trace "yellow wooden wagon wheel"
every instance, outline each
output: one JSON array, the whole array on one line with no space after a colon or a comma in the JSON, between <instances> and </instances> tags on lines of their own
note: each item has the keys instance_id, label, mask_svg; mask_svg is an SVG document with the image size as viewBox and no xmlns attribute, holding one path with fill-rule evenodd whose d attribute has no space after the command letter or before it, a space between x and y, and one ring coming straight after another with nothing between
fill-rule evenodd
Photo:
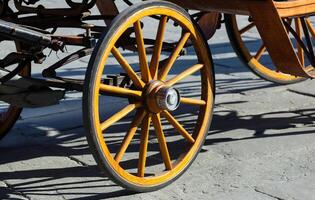
<instances>
[{"instance_id":1,"label":"yellow wooden wagon wheel","mask_svg":"<svg viewBox=\"0 0 315 200\"><path fill-rule=\"evenodd\" d=\"M2 102L1 101L0 110L0 141L8 133L19 118L23 108L22 108L15 106ZM30 76L30 63L27 63L27 64L20 73L20 75L25 76ZM22 46L22 44L17 42L18 43L15 43L17 51L19 51L23 49Z\"/></svg>"},{"instance_id":2,"label":"yellow wooden wagon wheel","mask_svg":"<svg viewBox=\"0 0 315 200\"><path fill-rule=\"evenodd\" d=\"M275 83L282 84L287 84L296 83L305 80L305 78L299 77L294 76L282 73L277 70L276 66L273 65L270 57L267 50L262 41L257 46L257 39L255 42L251 41L245 43L245 40L252 38L251 32L255 32L256 30L255 24L249 19L247 24L239 24L238 20L238 16L225 14L225 22L228 35L232 45L234 49L238 56L245 65L258 76L264 79ZM294 21L295 27L295 31L302 34L302 30L299 17L292 19L285 19L293 23ZM303 49L297 44L293 41L296 45L296 48L299 53L300 60L305 66L304 58ZM302 40L302 35L300 35Z\"/></svg>"},{"instance_id":3,"label":"yellow wooden wagon wheel","mask_svg":"<svg viewBox=\"0 0 315 200\"><path fill-rule=\"evenodd\" d=\"M211 123L214 93L214 79L210 51L202 35L185 11L174 4L158 1L150 1L134 5L124 11L116 18L107 34L101 38L91 58L86 76L83 98L83 112L88 141L95 159L99 165L113 181L130 190L141 192L156 190L170 183L180 176L190 165L197 155L203 144ZM133 83L129 86L114 86L105 82L108 73L114 72L121 74L121 70L128 75ZM135 40L138 51L134 53L130 52L124 52L118 47L124 44L121 40L130 30L134 30L133 37L129 38L130 42ZM177 34L178 42L172 53L163 52L163 41ZM147 45L144 38L150 37L155 30L157 34L154 37L156 41L152 55L147 52ZM183 48L189 40L194 46L189 48L187 56L180 57ZM178 31L172 33L168 32L168 25L178 24ZM160 21L155 24L150 16L160 16ZM139 60L132 64L132 60ZM130 56L131 62L127 61ZM146 26L149 31L145 31Z\"/></svg>"}]
</instances>

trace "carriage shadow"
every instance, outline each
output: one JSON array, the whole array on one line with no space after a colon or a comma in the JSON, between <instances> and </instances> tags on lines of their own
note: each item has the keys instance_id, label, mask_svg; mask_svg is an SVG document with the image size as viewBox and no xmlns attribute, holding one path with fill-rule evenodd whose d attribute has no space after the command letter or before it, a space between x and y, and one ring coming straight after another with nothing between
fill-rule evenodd
<instances>
[{"instance_id":1,"label":"carriage shadow","mask_svg":"<svg viewBox=\"0 0 315 200\"><path fill-rule=\"evenodd\" d=\"M2 180L26 180L19 183L11 184L9 188L0 188L0 198L5 200L8 195L15 194L48 196L57 195L87 196L79 199L103 199L135 194L134 193L120 189L108 179L101 175L96 166L76 166L72 167L67 166L58 168L26 170L7 172L0 172L0 176ZM277 133L277 131L273 134L264 134L269 130L276 130L292 128L298 124L305 125L310 125L314 127L310 116L315 116L315 109L309 109L305 110L298 110L297 112L309 113L307 116L287 117L277 117L281 114L285 114L287 112L279 112L267 113L260 115L245 116L246 118L239 117L237 112L227 112L225 116L214 115L212 128L206 141L204 149L208 149L214 144L231 142L245 140L251 140L275 137L283 137L307 134L314 134L313 130L303 131L298 131L294 130L284 133ZM67 138L62 141L51 139L52 143L57 143L54 145L51 144L45 147L17 147L25 150L17 149L1 148L1 152L7 152L1 154L1 163L20 162L26 161L30 159L45 157L69 157L79 155L89 155L88 145L81 149L61 147L58 143L67 143ZM237 129L251 130L255 133L251 136L239 138L234 138L232 134L224 137L217 137L213 140L212 136L231 131ZM105 191L102 193L93 193L95 189ZM265 114L269 116L275 115L276 117L263 118ZM84 135L80 134L75 137L81 138ZM175 147L177 144L170 144L169 146ZM54 195L55 189L59 191ZM206 154L206 150L200 152ZM65 183L61 180L67 180ZM257 127L258 121L260 125Z\"/></svg>"},{"instance_id":2,"label":"carriage shadow","mask_svg":"<svg viewBox=\"0 0 315 200\"><path fill-rule=\"evenodd\" d=\"M60 130L58 126L51 125L51 129L58 130L58 134L52 136L47 133L38 127L24 126L30 129L26 132L42 132L38 136L22 134L14 129L12 133L4 140L0 144L0 165L6 165L8 170L0 172L0 180L6 180L6 187L0 186L0 198L3 199L9 198L13 194L27 197L34 195L45 196L49 197L56 196L70 196L76 199L105 199L135 194L118 187L107 178L103 176L93 162L87 163L81 161L80 156L89 156L90 152L84 136L84 130L82 124L72 130L71 128ZM248 102L243 100L241 101L229 101L217 104L209 134L206 140L204 150L200 153L206 153L214 144L231 142L243 140L248 141L265 138L290 136L308 134L313 134L313 131L298 131L289 128L294 128L298 125L313 126L312 118L315 114L315 109L303 109L293 111L298 115L290 116L286 116L286 111L272 112L267 112L262 114L241 116L241 114L231 110L222 110L218 109L227 104L243 104ZM277 86L256 78L241 78L229 79L217 77L217 81L218 95L230 93L239 93L252 90L272 88ZM73 163L70 165L56 167L56 164L44 169L28 167L28 169L14 170L10 170L10 165L27 162L30 163L35 162L40 158L46 158L46 160L58 158L70 159ZM248 70L244 67L230 67L217 65L220 67L216 70L219 75L228 73L247 72ZM240 138L235 138L232 131L239 129L252 131L252 135ZM194 122L190 120L182 119L180 113L175 117L187 127L194 127ZM223 63L238 63L239 61L235 58L228 58L219 60ZM26 138L27 142L17 143L12 146L4 145L11 140L24 140ZM285 133L275 131L275 134L266 134L269 130L281 130L288 129ZM129 147L131 152L138 152L137 145ZM125 127L120 126L113 127L112 133ZM117 141L112 141L111 148L117 148ZM179 146L175 142L168 145L176 149ZM29 122L19 122L18 126L23 127L23 123L27 124ZM227 135L220 137L220 134L230 132ZM222 53L223 49L220 48L216 51ZM132 163L123 163L127 166ZM169 134L168 129L164 133ZM79 113L73 113L74 116ZM129 162L135 162L134 159ZM71 102L75 104L79 102Z\"/></svg>"},{"instance_id":3,"label":"carriage shadow","mask_svg":"<svg viewBox=\"0 0 315 200\"><path fill-rule=\"evenodd\" d=\"M103 176L95 166L91 165L85 166L75 166L71 167L67 166L58 168L26 170L4 172L0 172L0 176L2 180L26 180L21 183L9 185L13 189L7 188L1 188L0 196L3 200L7 196L12 194L34 195L49 196L54 195L87 196L79 199L103 199L135 194L128 191L120 189L108 179ZM200 153L205 153L212 145L220 143L225 143L243 140L251 140L275 137L281 137L308 134L313 134L313 131L296 131L296 129L283 133L275 131L275 134L264 134L269 130L278 130L294 128L298 125L313 126L312 118L315 114L315 109L302 109L294 112L298 113L307 113L304 115L300 115L293 117L285 117L286 112L271 112L258 115L253 115L241 116L235 111L223 111L224 115L219 111L214 113L213 122L208 137L205 142L204 150ZM32 159L36 162L36 158L50 157L53 159L57 157L73 158L90 154L87 144L74 145L70 147L66 147L61 144L71 143L74 140L85 140L82 128L75 134L71 134L67 135L67 131L59 133L63 137L50 137L48 141L34 146L19 146L11 148L1 148L1 164L9 164L15 162L26 162ZM218 137L221 134L238 129L249 130L253 132L252 136L238 138L234 138L232 133L227 136L222 137ZM189 121L182 121L188 126L194 126L193 122ZM138 151L137 146L132 146L130 151ZM175 143L171 143L168 147L179 147ZM93 193L95 189L105 191L101 193ZM232 104L245 102L226 102ZM53 194L57 187L58 193ZM117 131L122 127L115 127ZM64 184L63 179L68 180ZM87 192L77 192L81 190ZM215 134L217 137L212 138Z\"/></svg>"}]
</instances>

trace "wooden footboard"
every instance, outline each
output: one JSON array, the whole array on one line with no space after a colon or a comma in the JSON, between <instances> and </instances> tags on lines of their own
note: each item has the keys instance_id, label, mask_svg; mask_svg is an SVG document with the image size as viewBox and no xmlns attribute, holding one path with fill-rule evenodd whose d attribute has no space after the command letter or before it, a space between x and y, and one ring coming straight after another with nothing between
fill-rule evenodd
<instances>
[{"instance_id":1,"label":"wooden footboard","mask_svg":"<svg viewBox=\"0 0 315 200\"><path fill-rule=\"evenodd\" d=\"M291 1L274 2L274 4L278 11L280 16L282 17L286 17L302 15L308 15L314 13L315 13L315 0L289 0Z\"/></svg>"}]
</instances>

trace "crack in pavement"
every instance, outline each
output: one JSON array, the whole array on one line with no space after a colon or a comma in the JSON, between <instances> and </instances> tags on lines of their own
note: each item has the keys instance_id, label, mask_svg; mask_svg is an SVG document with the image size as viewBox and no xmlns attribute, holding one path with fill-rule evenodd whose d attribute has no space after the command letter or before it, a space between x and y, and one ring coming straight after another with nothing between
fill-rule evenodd
<instances>
[{"instance_id":1,"label":"crack in pavement","mask_svg":"<svg viewBox=\"0 0 315 200\"><path fill-rule=\"evenodd\" d=\"M315 97L315 95L309 93L298 91L291 89L287 89L287 91L297 94L304 96L313 97Z\"/></svg>"},{"instance_id":2,"label":"crack in pavement","mask_svg":"<svg viewBox=\"0 0 315 200\"><path fill-rule=\"evenodd\" d=\"M83 162L80 160L72 156L68 156L67 158L71 160L84 167L89 167L89 165L87 163Z\"/></svg>"},{"instance_id":3,"label":"crack in pavement","mask_svg":"<svg viewBox=\"0 0 315 200\"><path fill-rule=\"evenodd\" d=\"M278 200L286 200L282 198L276 196L263 191L258 189L259 188L254 188L254 191L261 194L265 195Z\"/></svg>"}]
</instances>

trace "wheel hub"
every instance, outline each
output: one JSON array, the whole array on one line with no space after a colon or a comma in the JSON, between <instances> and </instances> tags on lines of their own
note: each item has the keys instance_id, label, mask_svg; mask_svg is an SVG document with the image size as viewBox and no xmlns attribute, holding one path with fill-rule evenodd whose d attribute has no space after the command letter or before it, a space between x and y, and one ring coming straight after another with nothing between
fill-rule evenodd
<instances>
[{"instance_id":1,"label":"wheel hub","mask_svg":"<svg viewBox=\"0 0 315 200\"><path fill-rule=\"evenodd\" d=\"M173 111L174 111L179 107L181 98L179 91L175 88L166 86L163 82L157 81L152 81L148 84L145 97L146 103L148 110L154 113L158 113L164 110Z\"/></svg>"},{"instance_id":2,"label":"wheel hub","mask_svg":"<svg viewBox=\"0 0 315 200\"><path fill-rule=\"evenodd\" d=\"M173 111L177 109L180 103L180 95L177 89L170 87L171 88L166 87L162 87L157 93L155 98L158 105L161 109L166 110Z\"/></svg>"}]
</instances>

